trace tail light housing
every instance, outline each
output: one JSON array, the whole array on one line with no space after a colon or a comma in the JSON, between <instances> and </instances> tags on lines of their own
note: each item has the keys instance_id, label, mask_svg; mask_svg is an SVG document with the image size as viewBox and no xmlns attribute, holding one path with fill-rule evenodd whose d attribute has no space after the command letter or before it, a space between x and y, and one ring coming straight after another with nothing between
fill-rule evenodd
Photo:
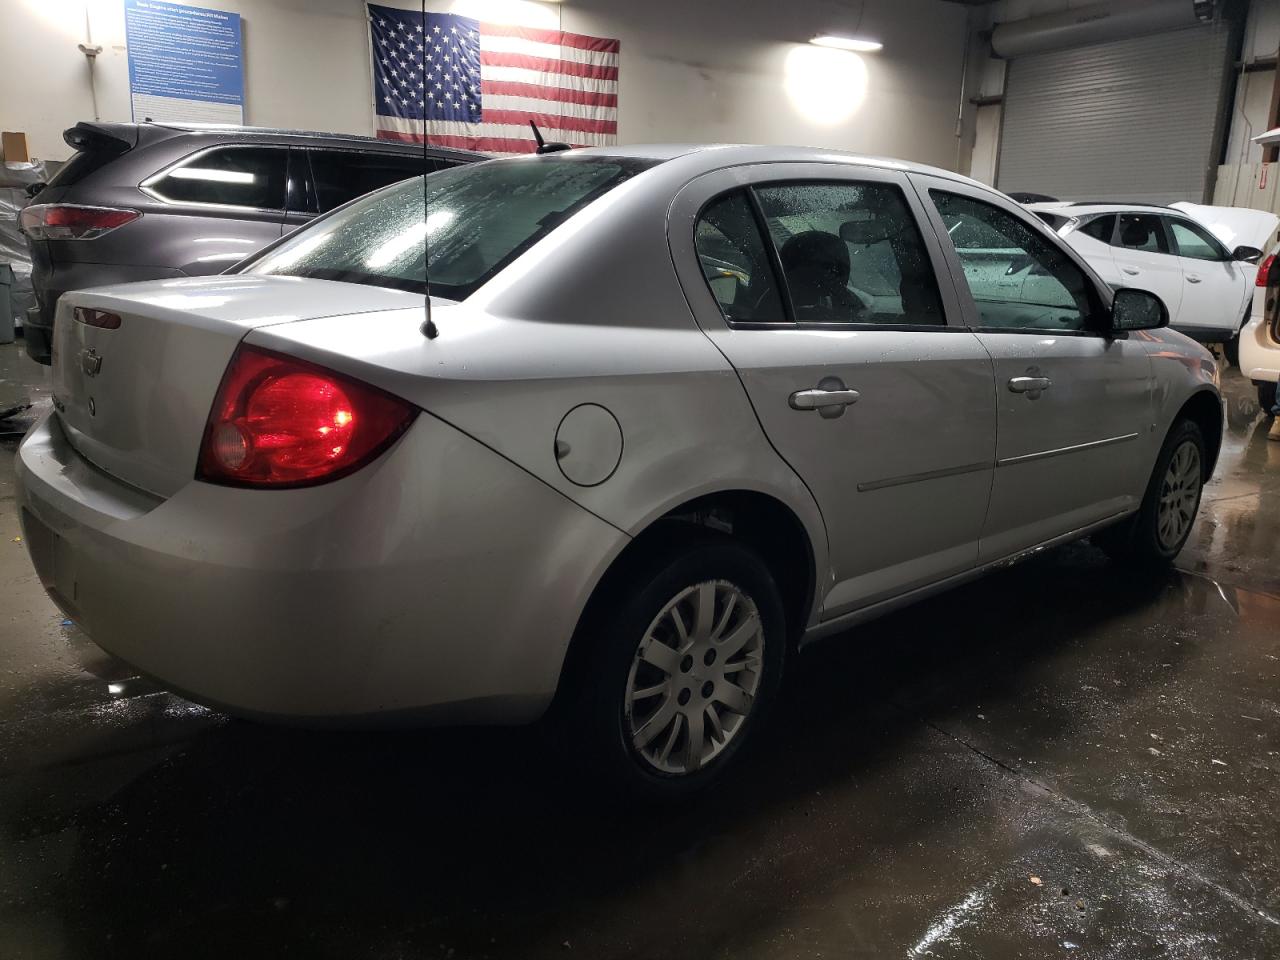
<instances>
[{"instance_id":1,"label":"tail light housing","mask_svg":"<svg viewBox=\"0 0 1280 960\"><path fill-rule=\"evenodd\" d=\"M1268 286L1268 279L1276 258L1276 254L1271 254L1261 261L1258 269L1255 283L1257 287L1264 287Z\"/></svg>"},{"instance_id":2,"label":"tail light housing","mask_svg":"<svg viewBox=\"0 0 1280 960\"><path fill-rule=\"evenodd\" d=\"M240 345L224 375L204 433L197 470L197 480L240 487L281 488L308 486L331 481L361 468L381 454L405 431L418 412L414 406L377 388L317 365L251 346Z\"/></svg>"},{"instance_id":3,"label":"tail light housing","mask_svg":"<svg viewBox=\"0 0 1280 960\"><path fill-rule=\"evenodd\" d=\"M20 230L33 240L88 240L95 239L139 218L141 213L132 209L95 206L60 204L33 204L24 208L19 215Z\"/></svg>"}]
</instances>

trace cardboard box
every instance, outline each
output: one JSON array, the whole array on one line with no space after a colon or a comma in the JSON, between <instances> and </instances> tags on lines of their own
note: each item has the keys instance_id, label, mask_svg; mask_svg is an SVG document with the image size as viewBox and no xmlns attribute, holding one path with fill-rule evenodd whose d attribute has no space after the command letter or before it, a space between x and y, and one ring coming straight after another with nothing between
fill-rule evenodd
<instances>
[{"instance_id":1,"label":"cardboard box","mask_svg":"<svg viewBox=\"0 0 1280 960\"><path fill-rule=\"evenodd\" d=\"M26 133L6 131L0 134L0 154L5 162L16 163L29 163L31 159L28 146Z\"/></svg>"}]
</instances>

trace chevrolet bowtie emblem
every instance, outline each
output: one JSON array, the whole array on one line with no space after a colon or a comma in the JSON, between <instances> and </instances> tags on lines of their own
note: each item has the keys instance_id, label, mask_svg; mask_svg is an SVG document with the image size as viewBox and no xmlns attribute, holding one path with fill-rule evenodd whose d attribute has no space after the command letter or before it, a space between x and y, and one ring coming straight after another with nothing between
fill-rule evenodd
<instances>
[{"instance_id":1,"label":"chevrolet bowtie emblem","mask_svg":"<svg viewBox=\"0 0 1280 960\"><path fill-rule=\"evenodd\" d=\"M83 373L88 377L94 377L100 372L103 358L92 348L88 348L80 353L80 359Z\"/></svg>"}]
</instances>

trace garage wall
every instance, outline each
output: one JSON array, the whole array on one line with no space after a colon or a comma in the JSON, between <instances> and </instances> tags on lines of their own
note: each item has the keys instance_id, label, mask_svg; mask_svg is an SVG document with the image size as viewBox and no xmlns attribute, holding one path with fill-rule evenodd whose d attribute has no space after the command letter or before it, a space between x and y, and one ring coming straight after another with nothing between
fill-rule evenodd
<instances>
[{"instance_id":1,"label":"garage wall","mask_svg":"<svg viewBox=\"0 0 1280 960\"><path fill-rule=\"evenodd\" d=\"M955 167L957 153L954 127L967 14L964 6L939 0L867 0L860 30L883 39L885 51L863 57L820 49L801 42L817 32L845 27L851 6L831 0L806 0L788 5L719 0L571 0L561 5L539 5L568 30L620 38L622 45L619 141L751 141L839 147ZM364 5L360 0L200 0L199 4L242 14L246 63L246 120L251 124L373 133ZM0 128L27 130L35 155L54 160L68 156L60 132L75 121L93 117L86 61L75 45L85 40L86 15L94 42L105 46L97 68L99 111L103 119L130 119L122 0L6 0L5 28L0 33ZM501 10L523 0L444 0L432 7Z\"/></svg>"}]
</instances>

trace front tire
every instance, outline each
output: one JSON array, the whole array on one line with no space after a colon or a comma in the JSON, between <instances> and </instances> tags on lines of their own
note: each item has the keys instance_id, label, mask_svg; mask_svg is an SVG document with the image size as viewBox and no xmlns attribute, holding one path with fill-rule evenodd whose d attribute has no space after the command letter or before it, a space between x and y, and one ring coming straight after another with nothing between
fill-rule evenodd
<instances>
[{"instance_id":1,"label":"front tire","mask_svg":"<svg viewBox=\"0 0 1280 960\"><path fill-rule=\"evenodd\" d=\"M717 537L664 551L636 571L598 611L579 641L588 644L567 714L566 737L572 747L580 747L589 776L603 774L626 794L659 801L678 799L700 791L720 777L756 731L781 679L787 639L782 600L767 567L754 551L730 539Z\"/></svg>"},{"instance_id":2,"label":"front tire","mask_svg":"<svg viewBox=\"0 0 1280 960\"><path fill-rule=\"evenodd\" d=\"M1151 567L1167 567L1180 552L1189 537L1202 496L1206 448L1202 432L1196 423L1186 419L1176 422L1170 431L1161 450L1138 512L1120 524L1103 532L1095 540L1112 558Z\"/></svg>"}]
</instances>

